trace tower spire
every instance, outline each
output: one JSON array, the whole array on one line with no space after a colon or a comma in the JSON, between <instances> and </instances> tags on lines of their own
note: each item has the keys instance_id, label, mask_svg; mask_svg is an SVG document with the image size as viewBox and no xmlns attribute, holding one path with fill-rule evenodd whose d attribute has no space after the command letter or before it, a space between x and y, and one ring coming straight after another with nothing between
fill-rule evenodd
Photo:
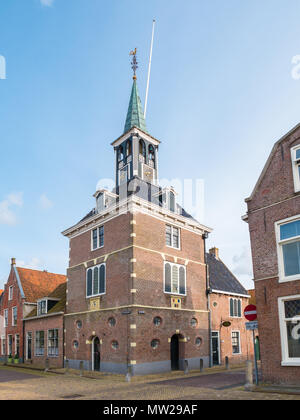
<instances>
[{"instance_id":1,"label":"tower spire","mask_svg":"<svg viewBox=\"0 0 300 420\"><path fill-rule=\"evenodd\" d=\"M139 94L138 90L137 83L136 71L138 67L138 63L136 58L137 50L135 47L135 50L130 52L130 56L134 56L133 57L131 64L134 73L133 78L133 83L130 100L125 124L124 133L130 130L134 126L141 129L143 131L147 132L142 103Z\"/></svg>"}]
</instances>

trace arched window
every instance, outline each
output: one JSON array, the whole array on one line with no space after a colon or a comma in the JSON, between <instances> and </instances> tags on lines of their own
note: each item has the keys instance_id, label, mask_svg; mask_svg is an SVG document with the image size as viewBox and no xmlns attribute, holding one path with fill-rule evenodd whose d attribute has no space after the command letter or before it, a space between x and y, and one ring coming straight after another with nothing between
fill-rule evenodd
<instances>
[{"instance_id":1,"label":"arched window","mask_svg":"<svg viewBox=\"0 0 300 420\"><path fill-rule=\"evenodd\" d=\"M233 317L234 315L233 303L233 299L231 297L230 302L230 316Z\"/></svg>"},{"instance_id":2,"label":"arched window","mask_svg":"<svg viewBox=\"0 0 300 420\"><path fill-rule=\"evenodd\" d=\"M127 157L131 156L132 152L132 144L131 140L128 140L126 143L126 157Z\"/></svg>"},{"instance_id":3,"label":"arched window","mask_svg":"<svg viewBox=\"0 0 300 420\"><path fill-rule=\"evenodd\" d=\"M171 293L171 265L167 263L166 265L165 263L165 292L170 293Z\"/></svg>"},{"instance_id":4,"label":"arched window","mask_svg":"<svg viewBox=\"0 0 300 420\"><path fill-rule=\"evenodd\" d=\"M145 162L146 156L146 149L145 142L142 140L140 140L139 143L139 151L140 161L141 159L144 163Z\"/></svg>"},{"instance_id":5,"label":"arched window","mask_svg":"<svg viewBox=\"0 0 300 420\"><path fill-rule=\"evenodd\" d=\"M155 167L155 151L153 145L149 145L148 152L149 162L149 166Z\"/></svg>"},{"instance_id":6,"label":"arched window","mask_svg":"<svg viewBox=\"0 0 300 420\"><path fill-rule=\"evenodd\" d=\"M118 162L122 161L124 158L123 146L120 146L118 149Z\"/></svg>"},{"instance_id":7,"label":"arched window","mask_svg":"<svg viewBox=\"0 0 300 420\"><path fill-rule=\"evenodd\" d=\"M96 266L87 270L87 276L86 280L87 286L87 297L97 296L106 293L106 281L105 264L101 264L101 265Z\"/></svg>"},{"instance_id":8,"label":"arched window","mask_svg":"<svg viewBox=\"0 0 300 420\"><path fill-rule=\"evenodd\" d=\"M89 269L87 273L87 296L91 296L92 295L93 283L92 276L93 278L93 270L91 269Z\"/></svg>"},{"instance_id":9,"label":"arched window","mask_svg":"<svg viewBox=\"0 0 300 420\"><path fill-rule=\"evenodd\" d=\"M182 267L180 267L179 272L179 293L183 295L187 294L186 293L185 276L185 269Z\"/></svg>"},{"instance_id":10,"label":"arched window","mask_svg":"<svg viewBox=\"0 0 300 420\"><path fill-rule=\"evenodd\" d=\"M241 317L241 300L238 300L238 317Z\"/></svg>"}]
</instances>

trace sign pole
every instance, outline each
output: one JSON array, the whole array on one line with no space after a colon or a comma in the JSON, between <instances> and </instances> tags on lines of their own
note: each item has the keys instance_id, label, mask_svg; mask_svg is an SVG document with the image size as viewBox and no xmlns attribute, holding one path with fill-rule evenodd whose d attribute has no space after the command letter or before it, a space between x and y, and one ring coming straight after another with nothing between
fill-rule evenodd
<instances>
[{"instance_id":1,"label":"sign pole","mask_svg":"<svg viewBox=\"0 0 300 420\"><path fill-rule=\"evenodd\" d=\"M257 358L257 354L255 342L255 330L251 331L253 332L253 339L254 351L254 355L255 371L255 380L257 386L259 382L258 379L258 369Z\"/></svg>"}]
</instances>

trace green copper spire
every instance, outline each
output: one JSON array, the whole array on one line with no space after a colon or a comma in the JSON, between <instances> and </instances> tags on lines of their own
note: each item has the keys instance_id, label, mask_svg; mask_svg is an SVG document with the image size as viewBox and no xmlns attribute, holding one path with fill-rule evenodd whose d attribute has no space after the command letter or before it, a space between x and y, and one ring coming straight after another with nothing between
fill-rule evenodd
<instances>
[{"instance_id":1,"label":"green copper spire","mask_svg":"<svg viewBox=\"0 0 300 420\"><path fill-rule=\"evenodd\" d=\"M139 94L137 84L135 76L134 78L131 95L128 110L125 126L124 131L124 133L131 129L134 125L135 126L146 132L147 132L144 116L143 108Z\"/></svg>"}]
</instances>

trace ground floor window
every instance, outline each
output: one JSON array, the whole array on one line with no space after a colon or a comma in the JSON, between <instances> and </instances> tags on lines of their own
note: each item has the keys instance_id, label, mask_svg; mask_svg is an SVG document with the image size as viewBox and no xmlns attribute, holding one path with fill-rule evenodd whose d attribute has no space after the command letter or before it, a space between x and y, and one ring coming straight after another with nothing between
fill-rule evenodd
<instances>
[{"instance_id":1,"label":"ground floor window","mask_svg":"<svg viewBox=\"0 0 300 420\"><path fill-rule=\"evenodd\" d=\"M35 355L38 356L43 356L44 354L44 331L36 331L35 336Z\"/></svg>"},{"instance_id":2,"label":"ground floor window","mask_svg":"<svg viewBox=\"0 0 300 420\"><path fill-rule=\"evenodd\" d=\"M235 354L239 354L241 353L240 348L240 332L238 331L233 331L232 334L232 353Z\"/></svg>"},{"instance_id":3,"label":"ground floor window","mask_svg":"<svg viewBox=\"0 0 300 420\"><path fill-rule=\"evenodd\" d=\"M12 356L12 348L13 340L12 335L8 335L8 355L11 356Z\"/></svg>"},{"instance_id":4,"label":"ground floor window","mask_svg":"<svg viewBox=\"0 0 300 420\"><path fill-rule=\"evenodd\" d=\"M282 357L282 365L300 365L300 295L297 296L294 296L279 298L279 307L280 329L281 335Z\"/></svg>"},{"instance_id":5,"label":"ground floor window","mask_svg":"<svg viewBox=\"0 0 300 420\"><path fill-rule=\"evenodd\" d=\"M20 354L20 338L19 334L16 334L15 337L15 355L19 356Z\"/></svg>"},{"instance_id":6,"label":"ground floor window","mask_svg":"<svg viewBox=\"0 0 300 420\"><path fill-rule=\"evenodd\" d=\"M59 338L58 337L58 329L51 329L53 330L48 330L48 356L51 357L56 357L59 355L58 342Z\"/></svg>"},{"instance_id":7,"label":"ground floor window","mask_svg":"<svg viewBox=\"0 0 300 420\"><path fill-rule=\"evenodd\" d=\"M1 339L1 350L2 356L5 356L6 354L6 340L5 336L2 336Z\"/></svg>"}]
</instances>

